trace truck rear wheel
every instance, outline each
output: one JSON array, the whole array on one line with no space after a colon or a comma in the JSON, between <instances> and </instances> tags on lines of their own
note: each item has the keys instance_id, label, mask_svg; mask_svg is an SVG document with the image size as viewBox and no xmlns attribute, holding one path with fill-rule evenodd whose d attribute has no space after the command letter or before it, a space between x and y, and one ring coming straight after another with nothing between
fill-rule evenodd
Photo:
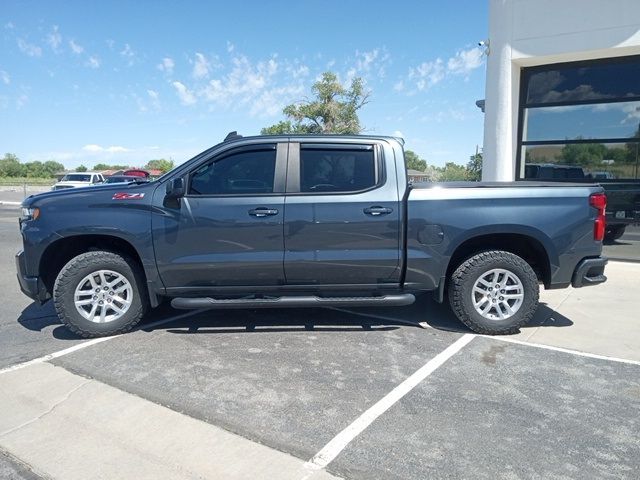
<instances>
[{"instance_id":1,"label":"truck rear wheel","mask_svg":"<svg viewBox=\"0 0 640 480\"><path fill-rule=\"evenodd\" d=\"M514 333L531 319L538 307L539 291L537 276L529 264L519 256L505 251L486 251L470 257L456 269L451 278L448 292L451 306L458 319L475 332L488 335Z\"/></svg>"},{"instance_id":2,"label":"truck rear wheel","mask_svg":"<svg viewBox=\"0 0 640 480\"><path fill-rule=\"evenodd\" d=\"M103 251L91 251L77 256L69 261L62 269L58 275L54 285L53 298L56 310L60 319L71 331L85 338L107 336L126 332L132 329L142 318L146 309L146 303L140 292L144 285L143 276L136 262L113 252Z\"/></svg>"},{"instance_id":3,"label":"truck rear wheel","mask_svg":"<svg viewBox=\"0 0 640 480\"><path fill-rule=\"evenodd\" d=\"M610 243L621 238L625 234L626 225L609 225L606 227L604 241Z\"/></svg>"}]
</instances>

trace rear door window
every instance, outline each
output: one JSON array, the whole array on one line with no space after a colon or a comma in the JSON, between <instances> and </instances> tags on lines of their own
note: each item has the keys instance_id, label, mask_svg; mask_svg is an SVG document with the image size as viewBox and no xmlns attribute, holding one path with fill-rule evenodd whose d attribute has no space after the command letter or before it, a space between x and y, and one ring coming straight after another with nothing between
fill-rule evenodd
<instances>
[{"instance_id":1,"label":"rear door window","mask_svg":"<svg viewBox=\"0 0 640 480\"><path fill-rule=\"evenodd\" d=\"M301 145L300 156L300 191L308 193L355 192L367 190L376 186L378 182L378 175L374 150L372 146L364 146L352 149L347 146L335 148L329 148L321 146L309 146Z\"/></svg>"}]
</instances>

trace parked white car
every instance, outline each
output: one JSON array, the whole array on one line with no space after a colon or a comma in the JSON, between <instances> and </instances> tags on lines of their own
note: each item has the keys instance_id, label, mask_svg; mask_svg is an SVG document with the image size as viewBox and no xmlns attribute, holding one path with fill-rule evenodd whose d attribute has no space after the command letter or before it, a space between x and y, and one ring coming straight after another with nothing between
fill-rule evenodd
<instances>
[{"instance_id":1,"label":"parked white car","mask_svg":"<svg viewBox=\"0 0 640 480\"><path fill-rule=\"evenodd\" d=\"M102 174L94 172L78 172L76 173L69 173L63 176L59 182L52 186L52 190L58 190L71 188L84 187L103 183L105 179Z\"/></svg>"}]
</instances>

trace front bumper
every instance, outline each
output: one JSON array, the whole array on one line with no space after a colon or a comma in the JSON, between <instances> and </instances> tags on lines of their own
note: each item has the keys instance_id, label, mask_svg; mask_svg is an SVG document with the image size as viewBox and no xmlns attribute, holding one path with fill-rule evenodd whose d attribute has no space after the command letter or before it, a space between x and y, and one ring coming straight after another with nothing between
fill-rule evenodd
<instances>
[{"instance_id":1,"label":"front bumper","mask_svg":"<svg viewBox=\"0 0 640 480\"><path fill-rule=\"evenodd\" d=\"M25 260L25 254L22 250L15 255L18 282L21 290L28 297L40 303L44 302L50 297L42 280L38 277L31 277L26 275Z\"/></svg>"},{"instance_id":2,"label":"front bumper","mask_svg":"<svg viewBox=\"0 0 640 480\"><path fill-rule=\"evenodd\" d=\"M585 286L590 286L599 284L604 282L608 279L604 274L604 270L608 260L606 257L598 257L596 258L586 258L580 261L576 267L573 274L571 283L574 288L579 288Z\"/></svg>"}]
</instances>

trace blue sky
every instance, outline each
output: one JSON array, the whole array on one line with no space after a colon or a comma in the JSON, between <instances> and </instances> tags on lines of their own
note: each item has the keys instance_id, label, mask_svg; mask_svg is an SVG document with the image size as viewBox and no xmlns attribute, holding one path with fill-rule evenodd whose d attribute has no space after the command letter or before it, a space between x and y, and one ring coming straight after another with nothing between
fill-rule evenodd
<instances>
[{"instance_id":1,"label":"blue sky","mask_svg":"<svg viewBox=\"0 0 640 480\"><path fill-rule=\"evenodd\" d=\"M436 166L450 160L463 164L482 142L483 116L474 101L484 97L485 60L476 44L487 36L487 5L485 1L367 1L179 2L3 1L0 10L0 151L16 153L23 161L55 159L70 167L106 162L142 165L151 158L172 157L177 164L221 141L231 129L250 136L283 118L281 111L284 105L309 97L311 84L326 70L334 71L345 84L354 76L364 77L372 99L360 112L361 123L370 134L403 134L408 147Z\"/></svg>"}]
</instances>

